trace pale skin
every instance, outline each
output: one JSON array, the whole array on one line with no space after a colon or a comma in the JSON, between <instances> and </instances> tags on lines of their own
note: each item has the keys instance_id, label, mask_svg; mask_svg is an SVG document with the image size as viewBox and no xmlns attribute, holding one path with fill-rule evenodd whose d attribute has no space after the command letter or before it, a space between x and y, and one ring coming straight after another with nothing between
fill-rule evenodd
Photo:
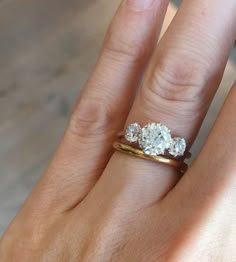
<instances>
[{"instance_id":1,"label":"pale skin","mask_svg":"<svg viewBox=\"0 0 236 262\"><path fill-rule=\"evenodd\" d=\"M168 0L123 0L113 19L97 63L78 100L64 136L47 170L6 232L0 243L0 262L31 261L90 261L94 262L119 261L171 261L202 261L226 262L236 261L236 141L235 137L236 129L235 113L236 109L236 85L233 86L210 133L203 148L185 175L181 178L173 168L113 151L111 146L118 132L130 123L137 122L143 125L149 122L161 122L169 127L175 135L186 138L189 149L199 130L201 124L220 82L233 43L236 36L236 0L184 0L176 16L161 41L155 46L168 4ZM142 86L137 90L138 85L143 75ZM220 137L225 137L223 144Z\"/></svg>"}]
</instances>

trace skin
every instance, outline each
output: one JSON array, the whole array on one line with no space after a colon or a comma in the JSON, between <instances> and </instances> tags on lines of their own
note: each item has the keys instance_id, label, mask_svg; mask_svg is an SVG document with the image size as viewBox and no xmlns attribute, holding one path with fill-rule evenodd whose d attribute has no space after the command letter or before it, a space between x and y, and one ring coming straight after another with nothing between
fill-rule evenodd
<instances>
[{"instance_id":1,"label":"skin","mask_svg":"<svg viewBox=\"0 0 236 262\"><path fill-rule=\"evenodd\" d=\"M225 262L236 261L236 211L235 207L236 177L236 123L235 118L236 102L236 83L232 88L224 104L213 128L203 148L185 175L181 178L174 168L132 157L113 151L111 146L118 132L131 122L138 122L143 125L150 121L161 122L169 127L176 136L185 137L190 148L197 134L221 79L233 43L236 36L236 0L184 0L176 16L161 41L156 45L157 40L168 4L167 0L140 1L130 0L123 0L111 24L97 63L78 100L63 138L47 170L0 241L0 258L1 262L18 261L90 261L94 262L119 261L175 261L203 261ZM141 87L137 89L143 76Z\"/></svg>"}]
</instances>

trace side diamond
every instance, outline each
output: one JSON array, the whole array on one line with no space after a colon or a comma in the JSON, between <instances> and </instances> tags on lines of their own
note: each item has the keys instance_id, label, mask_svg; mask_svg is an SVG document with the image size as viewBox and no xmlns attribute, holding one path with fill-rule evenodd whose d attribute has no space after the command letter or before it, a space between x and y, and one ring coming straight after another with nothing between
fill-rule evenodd
<instances>
[{"instance_id":1,"label":"side diamond","mask_svg":"<svg viewBox=\"0 0 236 262\"><path fill-rule=\"evenodd\" d=\"M137 123L132 123L134 124L130 124L127 128L125 132L125 136L126 140L132 143L134 143L138 141L139 133L140 135L141 126Z\"/></svg>"},{"instance_id":2,"label":"side diamond","mask_svg":"<svg viewBox=\"0 0 236 262\"><path fill-rule=\"evenodd\" d=\"M175 138L173 138L170 144L170 146L168 150L170 154L174 156L175 157L179 156L183 156L185 152L186 148L186 143L185 139L177 137Z\"/></svg>"}]
</instances>

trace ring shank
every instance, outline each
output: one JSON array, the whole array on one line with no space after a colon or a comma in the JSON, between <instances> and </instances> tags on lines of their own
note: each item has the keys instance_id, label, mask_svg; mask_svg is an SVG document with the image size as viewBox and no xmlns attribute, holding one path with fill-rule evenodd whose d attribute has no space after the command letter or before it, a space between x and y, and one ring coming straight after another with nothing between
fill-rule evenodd
<instances>
[{"instance_id":1,"label":"ring shank","mask_svg":"<svg viewBox=\"0 0 236 262\"><path fill-rule=\"evenodd\" d=\"M188 166L186 163L172 159L167 158L159 155L157 156L153 156L145 154L142 150L135 148L129 145L123 143L119 141L117 141L113 143L113 148L118 151L140 158L156 162L170 166L175 168L181 172L182 173L186 172Z\"/></svg>"}]
</instances>

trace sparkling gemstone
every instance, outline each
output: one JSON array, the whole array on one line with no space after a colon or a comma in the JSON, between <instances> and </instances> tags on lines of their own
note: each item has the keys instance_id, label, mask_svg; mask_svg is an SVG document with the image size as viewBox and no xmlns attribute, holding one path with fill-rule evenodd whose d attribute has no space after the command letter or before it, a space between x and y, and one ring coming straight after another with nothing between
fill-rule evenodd
<instances>
[{"instance_id":1,"label":"sparkling gemstone","mask_svg":"<svg viewBox=\"0 0 236 262\"><path fill-rule=\"evenodd\" d=\"M126 140L132 143L137 142L138 140L139 135L141 128L141 126L137 123L132 123L134 124L130 124L127 128L125 132L125 136Z\"/></svg>"},{"instance_id":2,"label":"sparkling gemstone","mask_svg":"<svg viewBox=\"0 0 236 262\"><path fill-rule=\"evenodd\" d=\"M180 156L184 155L186 148L186 144L185 139L177 137L178 138L173 138L170 144L170 146L168 150L170 154L176 157L176 156Z\"/></svg>"},{"instance_id":3,"label":"sparkling gemstone","mask_svg":"<svg viewBox=\"0 0 236 262\"><path fill-rule=\"evenodd\" d=\"M144 153L148 155L159 155L164 154L165 150L169 148L171 139L171 135L169 129L165 126L161 124L157 123L150 123L148 124L142 128L138 139L139 145L143 150Z\"/></svg>"}]
</instances>

